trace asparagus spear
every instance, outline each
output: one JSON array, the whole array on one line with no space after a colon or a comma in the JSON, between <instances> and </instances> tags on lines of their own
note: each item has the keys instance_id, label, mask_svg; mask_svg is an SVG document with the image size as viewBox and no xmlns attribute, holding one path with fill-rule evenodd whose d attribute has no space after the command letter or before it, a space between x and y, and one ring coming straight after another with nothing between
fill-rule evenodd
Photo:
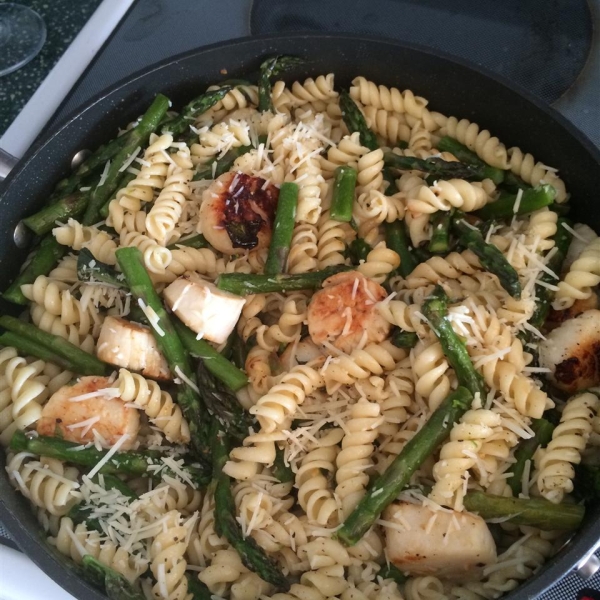
<instances>
[{"instance_id":1,"label":"asparagus spear","mask_svg":"<svg viewBox=\"0 0 600 600\"><path fill-rule=\"evenodd\" d=\"M364 239L356 237L347 247L346 254L350 261L353 265L359 265L362 261L366 261L368 255L372 248Z\"/></svg>"},{"instance_id":2,"label":"asparagus spear","mask_svg":"<svg viewBox=\"0 0 600 600\"><path fill-rule=\"evenodd\" d=\"M82 559L84 575L96 585L104 590L109 600L145 600L145 596L142 591L131 583L122 575L113 569L100 562L90 554L86 554Z\"/></svg>"},{"instance_id":3,"label":"asparagus spear","mask_svg":"<svg viewBox=\"0 0 600 600\"><path fill-rule=\"evenodd\" d=\"M404 584L408 578L405 574L401 571L392 563L387 563L380 570L377 575L383 579L391 579L399 585Z\"/></svg>"},{"instance_id":4,"label":"asparagus spear","mask_svg":"<svg viewBox=\"0 0 600 600\"><path fill-rule=\"evenodd\" d=\"M52 351L55 355L67 361L76 373L84 375L103 375L107 372L108 366L94 356L82 350L78 347L64 339L50 333L44 332L33 325L7 315L0 316L0 326L15 334L40 346L44 350Z\"/></svg>"},{"instance_id":5,"label":"asparagus spear","mask_svg":"<svg viewBox=\"0 0 600 600\"><path fill-rule=\"evenodd\" d=\"M188 585L188 593L192 594L191 600L212 600L213 596L208 586L201 581L195 576L189 573L186 574Z\"/></svg>"},{"instance_id":6,"label":"asparagus spear","mask_svg":"<svg viewBox=\"0 0 600 600\"><path fill-rule=\"evenodd\" d=\"M547 262L547 267L559 278L562 266L571 242L572 235L563 225L569 222L563 218L558 218L557 223L557 231L553 238L555 243L554 248L554 253ZM535 289L535 295L537 299L534 312L529 322L534 327L539 330L545 322L550 310L551 302L554 296L554 292L544 284L536 284ZM543 283L550 284L556 284L557 278L544 271L539 278ZM526 337L530 339L531 333L528 331Z\"/></svg>"},{"instance_id":7,"label":"asparagus spear","mask_svg":"<svg viewBox=\"0 0 600 600\"><path fill-rule=\"evenodd\" d=\"M448 297L442 288L438 285L430 296L423 304L422 311L434 333L439 340L450 365L455 371L460 385L468 389L474 397L479 392L481 400L486 398L486 391L482 376L476 371L468 354L465 342L455 333L449 320L447 307Z\"/></svg>"},{"instance_id":8,"label":"asparagus spear","mask_svg":"<svg viewBox=\"0 0 600 600\"><path fill-rule=\"evenodd\" d=\"M246 345L242 339L235 330L232 334L231 363L240 369L244 369L247 356L247 350Z\"/></svg>"},{"instance_id":9,"label":"asparagus spear","mask_svg":"<svg viewBox=\"0 0 600 600\"><path fill-rule=\"evenodd\" d=\"M428 176L432 182L438 179L462 179L480 181L486 178L483 170L461 162L451 161L446 161L438 157L430 157L426 159L421 159L414 157L402 156L387 150L384 154L384 160L387 167L402 170L418 170L429 174Z\"/></svg>"},{"instance_id":10,"label":"asparagus spear","mask_svg":"<svg viewBox=\"0 0 600 600\"><path fill-rule=\"evenodd\" d=\"M532 186L528 184L521 178L515 174L510 171L505 171L505 175L502 187L511 192L516 193L520 189L526 190L531 188Z\"/></svg>"},{"instance_id":11,"label":"asparagus spear","mask_svg":"<svg viewBox=\"0 0 600 600\"><path fill-rule=\"evenodd\" d=\"M398 328L392 335L391 340L394 345L400 348L413 348L418 343L419 339L416 333L404 331Z\"/></svg>"},{"instance_id":12,"label":"asparagus spear","mask_svg":"<svg viewBox=\"0 0 600 600\"><path fill-rule=\"evenodd\" d=\"M28 438L23 431L17 430L13 435L10 444L11 449L16 452L29 452L35 455L56 458L62 461L74 464L93 468L108 454L108 450L99 450L92 446L84 448L79 444L48 436L38 436L34 438ZM151 478L160 480L164 473L175 478L179 476L162 462L163 453L156 451L124 451L114 453L98 472L104 474L123 474L135 476L145 475ZM204 487L208 481L207 472L198 465L184 464L179 467L185 473L187 477L199 487Z\"/></svg>"},{"instance_id":13,"label":"asparagus spear","mask_svg":"<svg viewBox=\"0 0 600 600\"><path fill-rule=\"evenodd\" d=\"M349 515L336 535L341 542L349 546L357 543L379 517L382 511L395 500L399 493L408 483L412 475L446 438L453 425L469 408L473 399L471 392L464 387L460 387L444 400L424 425L411 439L382 475L377 478L360 501L354 511Z\"/></svg>"},{"instance_id":14,"label":"asparagus spear","mask_svg":"<svg viewBox=\"0 0 600 600\"><path fill-rule=\"evenodd\" d=\"M208 371L205 361L199 360L197 370L197 380L203 402L208 411L227 434L242 441L248 435L249 429L253 426L253 421L249 414L243 409L234 393L229 390Z\"/></svg>"},{"instance_id":15,"label":"asparagus spear","mask_svg":"<svg viewBox=\"0 0 600 600\"><path fill-rule=\"evenodd\" d=\"M483 178L490 178L496 185L500 184L504 180L505 172L501 169L490 166L478 157L476 153L471 151L467 147L449 136L445 136L440 139L437 146L440 151L452 153L458 160L474 167L481 171Z\"/></svg>"},{"instance_id":16,"label":"asparagus spear","mask_svg":"<svg viewBox=\"0 0 600 600\"><path fill-rule=\"evenodd\" d=\"M432 222L432 237L429 243L428 250L433 254L443 254L449 252L450 238L450 226L453 213L450 211L440 211L434 215Z\"/></svg>"},{"instance_id":17,"label":"asparagus spear","mask_svg":"<svg viewBox=\"0 0 600 600\"><path fill-rule=\"evenodd\" d=\"M196 248L204 248L209 246L208 242L207 242L205 237L201 234L197 234L187 238L181 239L168 246L167 245L168 249L172 250L182 246Z\"/></svg>"},{"instance_id":18,"label":"asparagus spear","mask_svg":"<svg viewBox=\"0 0 600 600\"><path fill-rule=\"evenodd\" d=\"M116 271L113 267L95 259L90 250L86 248L82 248L78 256L77 263L77 276L79 281L88 282L100 282L122 289L126 289L127 285L123 274Z\"/></svg>"},{"instance_id":19,"label":"asparagus spear","mask_svg":"<svg viewBox=\"0 0 600 600\"><path fill-rule=\"evenodd\" d=\"M304 60L298 57L285 55L270 58L264 61L260 66L260 72L258 86L258 92L259 100L258 107L259 111L264 112L269 110L274 111L271 95L271 87L270 78L278 76L284 72L292 69L304 63Z\"/></svg>"},{"instance_id":20,"label":"asparagus spear","mask_svg":"<svg viewBox=\"0 0 600 600\"><path fill-rule=\"evenodd\" d=\"M340 166L335 169L335 173L332 202L330 212L331 218L338 221L347 222L351 222L354 199L354 194L357 176L357 171L349 166Z\"/></svg>"},{"instance_id":21,"label":"asparagus spear","mask_svg":"<svg viewBox=\"0 0 600 600\"><path fill-rule=\"evenodd\" d=\"M522 440L519 444L514 454L515 462L512 468L512 476L506 480L512 490L514 496L518 497L522 490L522 478L525 465L527 460L531 460L538 447L545 447L551 440L554 429L554 425L545 419L541 418L532 420L531 427L535 434L532 438Z\"/></svg>"},{"instance_id":22,"label":"asparagus spear","mask_svg":"<svg viewBox=\"0 0 600 600\"><path fill-rule=\"evenodd\" d=\"M54 363L66 370L74 372L78 372L79 365L58 355L52 350L40 345L38 342L9 331L0 334L0 345L6 347L11 346L26 355L34 356L43 360Z\"/></svg>"},{"instance_id":23,"label":"asparagus spear","mask_svg":"<svg viewBox=\"0 0 600 600\"><path fill-rule=\"evenodd\" d=\"M247 376L219 353L207 342L201 339L196 339L196 335L180 321L173 317L173 324L182 343L185 348L190 355L203 361L204 365L209 372L220 380L233 391L237 391L248 383Z\"/></svg>"},{"instance_id":24,"label":"asparagus spear","mask_svg":"<svg viewBox=\"0 0 600 600\"><path fill-rule=\"evenodd\" d=\"M340 94L339 101L343 120L351 133L360 132L360 143L372 151L379 148L375 133L367 126L366 121L362 113L347 91L343 90Z\"/></svg>"},{"instance_id":25,"label":"asparagus spear","mask_svg":"<svg viewBox=\"0 0 600 600\"><path fill-rule=\"evenodd\" d=\"M295 220L299 189L297 184L290 182L284 182L280 188L273 230L266 263L264 269L264 273L268 275L273 275L284 273L286 269L286 265L291 243Z\"/></svg>"},{"instance_id":26,"label":"asparagus spear","mask_svg":"<svg viewBox=\"0 0 600 600\"><path fill-rule=\"evenodd\" d=\"M215 530L218 535L225 537L238 553L243 563L247 568L256 573L264 580L278 588L286 591L290 588L290 584L278 567L254 540L250 537L245 537L236 518L236 510L231 487L230 477L223 472L223 468L229 457L229 443L226 435L219 430L218 424L213 423L211 430L213 465L213 479L215 483L214 497L215 501Z\"/></svg>"},{"instance_id":27,"label":"asparagus spear","mask_svg":"<svg viewBox=\"0 0 600 600\"><path fill-rule=\"evenodd\" d=\"M218 102L223 99L228 92L232 90L232 86L225 85L216 90L206 92L193 100L183 107L179 115L165 121L161 126L161 133L170 133L174 136L178 136L187 131L191 121L208 110Z\"/></svg>"},{"instance_id":28,"label":"asparagus spear","mask_svg":"<svg viewBox=\"0 0 600 600\"><path fill-rule=\"evenodd\" d=\"M476 254L484 268L497 276L503 288L512 296L518 299L521 294L521 286L517 272L510 264L499 249L493 245L487 243L480 232L472 228L464 219L464 213L457 211L452 221L453 228L459 237L460 242Z\"/></svg>"},{"instance_id":29,"label":"asparagus spear","mask_svg":"<svg viewBox=\"0 0 600 600\"><path fill-rule=\"evenodd\" d=\"M228 171L232 168L233 164L238 157L252 150L252 146L240 146L240 147L229 150L222 158L218 159L215 158L203 165L199 165L193 177L193 181L216 178Z\"/></svg>"},{"instance_id":30,"label":"asparagus spear","mask_svg":"<svg viewBox=\"0 0 600 600\"><path fill-rule=\"evenodd\" d=\"M521 215L530 213L552 204L556 196L556 191L554 187L548 184L544 184L534 188L530 188L523 191L517 207L517 195L502 193L497 200L488 204L474 213L476 215L482 219L486 220L493 219L502 219L511 218L515 215Z\"/></svg>"},{"instance_id":31,"label":"asparagus spear","mask_svg":"<svg viewBox=\"0 0 600 600\"><path fill-rule=\"evenodd\" d=\"M573 530L579 527L584 517L585 509L582 505L572 504L555 504L547 500L538 498L524 499L491 495L476 491L471 491L464 496L464 505L467 510L479 514L483 519L488 520L509 517L507 521L516 525L530 526L549 531L558 530Z\"/></svg>"},{"instance_id":32,"label":"asparagus spear","mask_svg":"<svg viewBox=\"0 0 600 600\"><path fill-rule=\"evenodd\" d=\"M350 267L340 266L333 266L320 271L294 275L269 275L234 273L221 274L217 281L218 288L239 295L243 295L273 292L287 292L319 288L324 280L333 275L342 271L351 270Z\"/></svg>"},{"instance_id":33,"label":"asparagus spear","mask_svg":"<svg viewBox=\"0 0 600 600\"><path fill-rule=\"evenodd\" d=\"M29 302L21 292L21 286L29 283L33 283L38 276L43 275L47 275L67 252L68 247L58 243L51 234L43 238L39 246L34 252L34 254L30 262L5 291L2 295L5 300L16 304L25 305Z\"/></svg>"},{"instance_id":34,"label":"asparagus spear","mask_svg":"<svg viewBox=\"0 0 600 600\"><path fill-rule=\"evenodd\" d=\"M24 224L37 235L43 235L50 232L55 225L57 221L66 221L70 218L77 218L84 212L89 200L89 192L77 192L66 196L56 203L48 206L23 220Z\"/></svg>"},{"instance_id":35,"label":"asparagus spear","mask_svg":"<svg viewBox=\"0 0 600 600\"><path fill-rule=\"evenodd\" d=\"M393 250L399 254L401 261L398 271L402 277L407 277L414 269L418 264L415 258L409 248L409 244L403 221L395 221L394 223L385 223L385 235L387 247Z\"/></svg>"},{"instance_id":36,"label":"asparagus spear","mask_svg":"<svg viewBox=\"0 0 600 600\"><path fill-rule=\"evenodd\" d=\"M294 481L294 474L290 466L285 463L284 451L277 446L276 451L275 459L272 468L272 473L274 477L282 483Z\"/></svg>"},{"instance_id":37,"label":"asparagus spear","mask_svg":"<svg viewBox=\"0 0 600 600\"><path fill-rule=\"evenodd\" d=\"M116 250L116 256L129 288L142 309L146 311L152 311L156 317L156 321L151 328L158 346L168 363L171 371L183 381L177 392L177 400L189 424L193 448L198 456L207 460L210 454L210 449L208 445L208 434L209 420L201 415L201 402L195 379L187 353L158 295L154 289L149 276L144 266L141 252L135 247L127 247Z\"/></svg>"},{"instance_id":38,"label":"asparagus spear","mask_svg":"<svg viewBox=\"0 0 600 600\"><path fill-rule=\"evenodd\" d=\"M126 142L114 156L110 164L105 177L103 178L102 185L98 184L92 193L82 220L83 225L92 225L100 220L100 210L109 199L113 192L118 188L119 180L122 176L121 168L136 149L145 145L150 135L158 126L169 107L169 99L159 93L136 127L128 135Z\"/></svg>"}]
</instances>

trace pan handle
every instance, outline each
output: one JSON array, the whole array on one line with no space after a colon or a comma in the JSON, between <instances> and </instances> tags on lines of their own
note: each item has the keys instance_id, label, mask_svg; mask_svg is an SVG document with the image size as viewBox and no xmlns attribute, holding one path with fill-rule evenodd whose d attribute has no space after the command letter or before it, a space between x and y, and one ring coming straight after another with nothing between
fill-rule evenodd
<instances>
[{"instance_id":1,"label":"pan handle","mask_svg":"<svg viewBox=\"0 0 600 600\"><path fill-rule=\"evenodd\" d=\"M600 0L588 0L588 5L590 10L592 22L592 37L591 46L587 61L577 79L570 89L553 104L554 108L560 112L573 123L584 131L596 127L596 135L590 136L596 145L600 145L600 123L598 123L597 104L600 93Z\"/></svg>"},{"instance_id":2,"label":"pan handle","mask_svg":"<svg viewBox=\"0 0 600 600\"><path fill-rule=\"evenodd\" d=\"M0 182L4 180L15 165L18 161L18 159L0 148Z\"/></svg>"}]
</instances>

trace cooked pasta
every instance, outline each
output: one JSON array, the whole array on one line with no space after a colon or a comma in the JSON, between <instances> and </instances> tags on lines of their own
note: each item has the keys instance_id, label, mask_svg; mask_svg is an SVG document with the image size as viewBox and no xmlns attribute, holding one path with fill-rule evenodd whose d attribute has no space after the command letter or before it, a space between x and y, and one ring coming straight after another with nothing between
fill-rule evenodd
<instances>
[{"instance_id":1,"label":"cooked pasta","mask_svg":"<svg viewBox=\"0 0 600 600\"><path fill-rule=\"evenodd\" d=\"M523 190L553 185L558 203L570 198L556 170L516 147L508 148L484 124L442 114L415 92L355 77L346 95L329 72L298 81L274 81L270 109L264 111L265 85L232 80L213 107L192 116L170 112L120 166L121 185L115 180L94 225L72 219L56 225L46 242L58 258L23 274L20 321L3 318L9 334L0 350L0 444L6 449L8 480L31 506L51 545L80 566L88 554L123 577L149 600L189 600L197 595L228 600L492 600L516 588L551 558L571 531L549 531L557 521L544 519L543 529L514 523L514 512L483 518L469 510L472 499L496 497L492 506L533 501L558 512L580 510L586 504L578 469L596 469L600 430L600 371L592 358L600 342L600 238L586 226L564 223L555 205L524 213ZM103 185L115 170L107 163L83 179L90 190ZM399 464L409 477L392 500L377 483L381 474L393 489ZM546 447L538 447L537 429L561 414ZM365 534L348 546L345 530L355 522ZM513 213L495 215L512 194ZM458 216L480 235L461 234ZM441 152L443 137L453 138L456 150ZM405 575L405 581L391 576L388 562ZM532 458L522 461L521 443ZM495 217L482 222L483 208Z\"/></svg>"}]
</instances>

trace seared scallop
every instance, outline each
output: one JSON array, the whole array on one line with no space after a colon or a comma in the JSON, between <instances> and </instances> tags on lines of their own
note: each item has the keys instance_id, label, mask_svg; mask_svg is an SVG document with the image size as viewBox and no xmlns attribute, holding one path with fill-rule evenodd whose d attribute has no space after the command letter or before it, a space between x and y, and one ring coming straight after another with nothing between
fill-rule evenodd
<instances>
[{"instance_id":1,"label":"seared scallop","mask_svg":"<svg viewBox=\"0 0 600 600\"><path fill-rule=\"evenodd\" d=\"M551 369L551 378L557 387L570 394L600 384L600 310L589 310L574 318L566 321L549 333L546 340L542 341L539 346L539 357L541 366Z\"/></svg>"},{"instance_id":2,"label":"seared scallop","mask_svg":"<svg viewBox=\"0 0 600 600\"><path fill-rule=\"evenodd\" d=\"M81 378L76 384L64 386L54 393L42 410L42 414L37 425L37 434L49 436L58 436L68 441L80 443L95 442L94 430L105 447L111 447L125 434L129 435L119 448L124 450L129 449L135 444L140 424L139 413L137 409L126 405L118 395L118 390L110 385L109 379L105 377L89 376Z\"/></svg>"},{"instance_id":3,"label":"seared scallop","mask_svg":"<svg viewBox=\"0 0 600 600\"><path fill-rule=\"evenodd\" d=\"M386 290L379 284L356 271L337 273L324 281L322 289L314 294L308 308L308 323L309 333L314 343L319 344L330 341L335 347L349 354L360 342L369 343L377 343L382 341L388 336L391 326L379 313L375 305L387 296Z\"/></svg>"},{"instance_id":4,"label":"seared scallop","mask_svg":"<svg viewBox=\"0 0 600 600\"><path fill-rule=\"evenodd\" d=\"M481 572L481 567L493 563L496 559L496 546L486 523L481 517L467 512L445 511L434 511L427 507L409 503L394 503L384 512L384 527L386 538L386 553L389 560L403 572L423 576L432 575L458 581L476 578ZM391 526L385 526L388 521Z\"/></svg>"},{"instance_id":5,"label":"seared scallop","mask_svg":"<svg viewBox=\"0 0 600 600\"><path fill-rule=\"evenodd\" d=\"M278 188L264 179L237 172L229 172L220 176L204 191L199 216L199 230L215 249L229 255L239 254L246 250L267 249L270 242L279 192Z\"/></svg>"},{"instance_id":6,"label":"seared scallop","mask_svg":"<svg viewBox=\"0 0 600 600\"><path fill-rule=\"evenodd\" d=\"M97 357L110 364L130 370L142 373L146 377L163 380L171 379L169 368L166 360L158 348L156 341L152 332L148 327L119 318L107 316L103 322L96 350Z\"/></svg>"}]
</instances>

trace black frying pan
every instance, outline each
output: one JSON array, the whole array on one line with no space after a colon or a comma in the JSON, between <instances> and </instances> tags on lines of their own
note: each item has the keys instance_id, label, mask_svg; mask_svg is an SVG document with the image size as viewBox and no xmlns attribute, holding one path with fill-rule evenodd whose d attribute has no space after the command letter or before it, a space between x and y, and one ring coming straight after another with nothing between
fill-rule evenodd
<instances>
[{"instance_id":1,"label":"black frying pan","mask_svg":"<svg viewBox=\"0 0 600 600\"><path fill-rule=\"evenodd\" d=\"M600 208L598 204L600 185L600 153L586 138L562 117L521 91L515 91L506 83L476 69L423 48L418 49L384 41L340 35L297 35L293 36L244 39L197 50L155 65L106 91L34 146L9 175L0 196L0 264L2 268L2 290L12 281L27 253L14 245L13 236L20 219L40 208L58 180L68 172L72 157L81 149L94 148L112 138L119 127L141 114L159 90L169 96L177 108L209 85L225 78L252 77L265 56L294 53L308 60L306 66L288 75L290 80L334 71L338 86L347 86L353 77L361 73L378 83L411 89L429 99L431 107L444 113L470 119L489 129L508 146L518 145L546 164L558 167L572 195L573 217L600 231ZM100 600L105 597L75 575L73 569L48 546L26 499L12 489L3 467L1 473L0 518L19 545L46 573L78 599ZM549 561L539 573L505 599L513 600L535 597L554 584L580 562L600 540L600 506L595 512L590 510L580 531L559 554ZM4 452L0 461L5 466Z\"/></svg>"}]
</instances>

